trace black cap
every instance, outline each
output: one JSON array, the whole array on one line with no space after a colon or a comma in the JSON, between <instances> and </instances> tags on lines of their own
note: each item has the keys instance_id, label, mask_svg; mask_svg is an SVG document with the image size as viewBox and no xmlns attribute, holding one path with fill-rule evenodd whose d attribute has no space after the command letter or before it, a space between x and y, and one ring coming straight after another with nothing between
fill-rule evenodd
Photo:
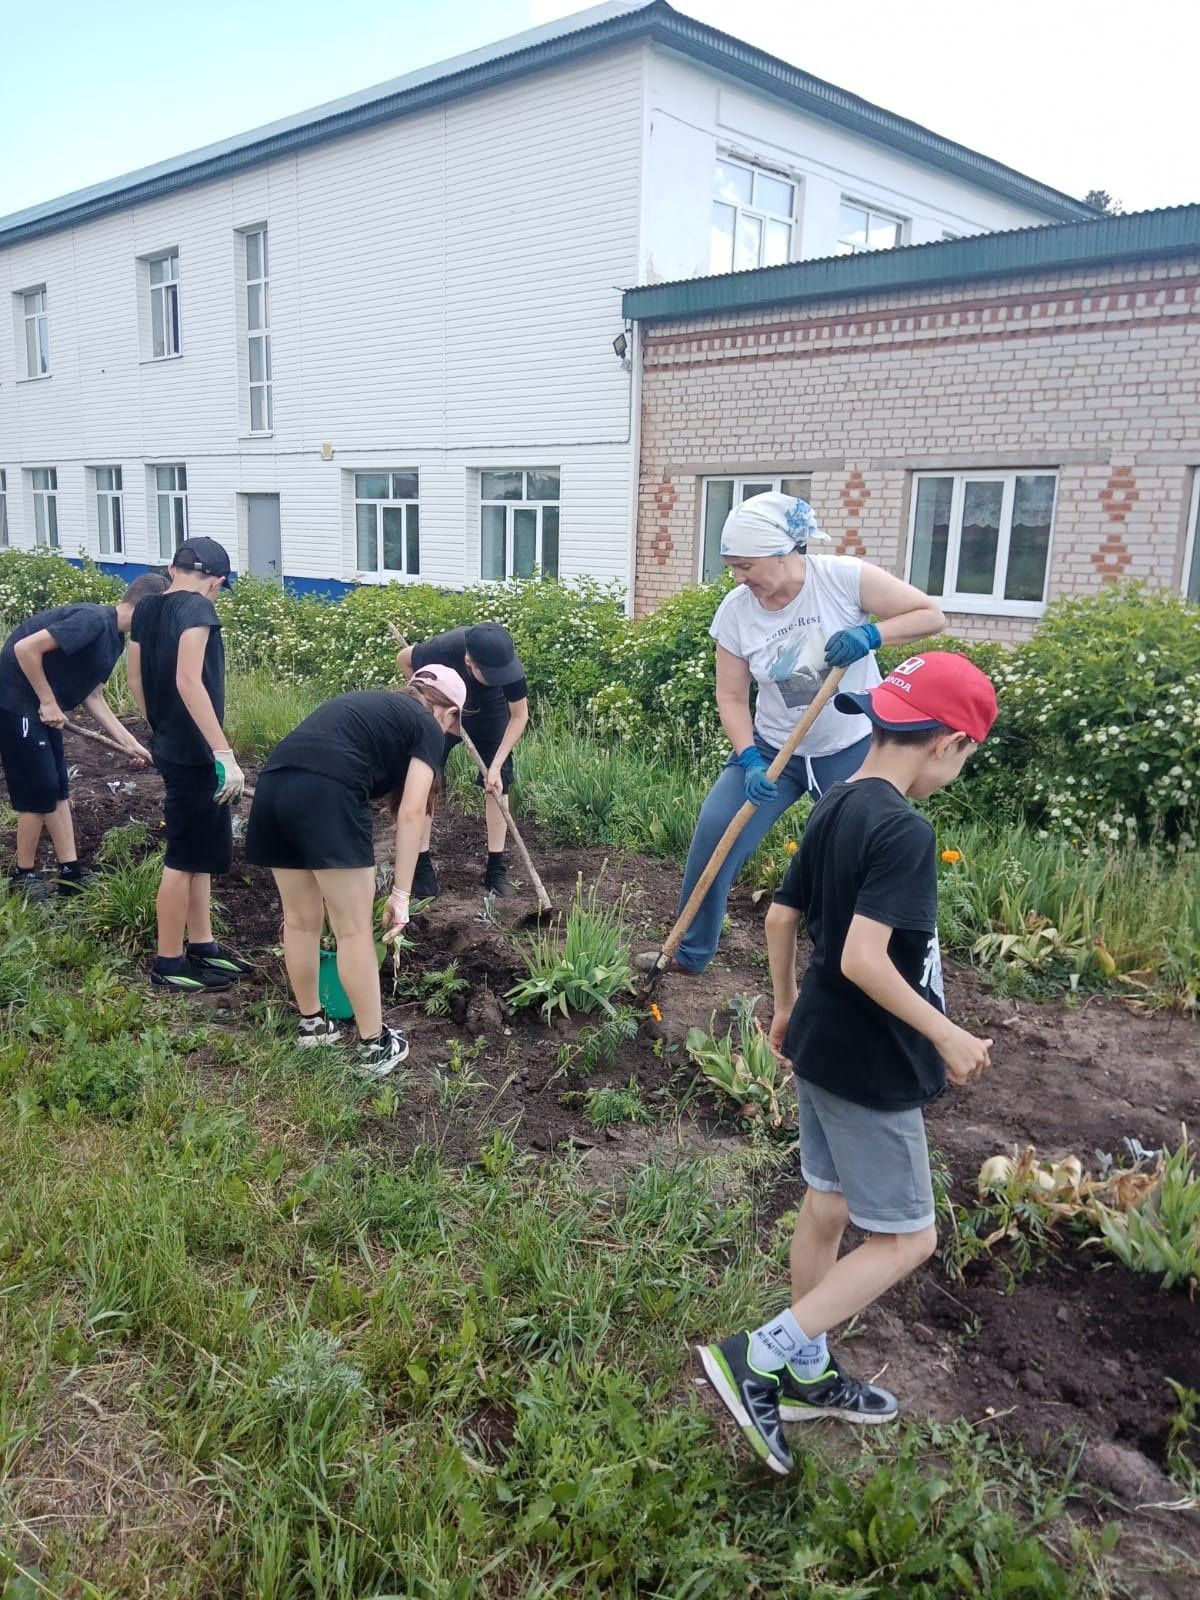
<instances>
[{"instance_id":1,"label":"black cap","mask_svg":"<svg viewBox=\"0 0 1200 1600\"><path fill-rule=\"evenodd\" d=\"M488 686L502 686L514 683L525 676L525 669L517 656L511 633L498 623L482 623L468 628L466 632L466 648Z\"/></svg>"},{"instance_id":2,"label":"black cap","mask_svg":"<svg viewBox=\"0 0 1200 1600\"><path fill-rule=\"evenodd\" d=\"M231 566L227 551L218 541L206 537L190 538L175 551L171 564L175 569L195 571L210 577L230 578Z\"/></svg>"}]
</instances>

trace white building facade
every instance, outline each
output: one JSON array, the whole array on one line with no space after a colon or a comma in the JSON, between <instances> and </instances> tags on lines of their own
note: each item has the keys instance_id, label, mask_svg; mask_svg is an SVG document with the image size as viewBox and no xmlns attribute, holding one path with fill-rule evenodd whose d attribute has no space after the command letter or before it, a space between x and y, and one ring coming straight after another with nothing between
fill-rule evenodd
<instances>
[{"instance_id":1,"label":"white building facade","mask_svg":"<svg viewBox=\"0 0 1200 1600\"><path fill-rule=\"evenodd\" d=\"M424 581L450 587L542 571L632 584L639 408L632 348L618 356L623 286L1087 216L1086 207L654 3L601 7L306 114L0 221L0 291L11 303L11 333L0 320L0 543L88 555L127 576L165 562L186 533L220 538L237 568L336 593L353 582Z\"/></svg>"}]
</instances>

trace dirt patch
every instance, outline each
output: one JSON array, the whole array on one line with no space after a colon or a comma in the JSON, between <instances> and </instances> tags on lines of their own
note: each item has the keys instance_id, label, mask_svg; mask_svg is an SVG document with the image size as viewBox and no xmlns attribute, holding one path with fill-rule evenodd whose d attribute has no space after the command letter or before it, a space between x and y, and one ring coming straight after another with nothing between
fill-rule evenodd
<instances>
[{"instance_id":1,"label":"dirt patch","mask_svg":"<svg viewBox=\"0 0 1200 1600\"><path fill-rule=\"evenodd\" d=\"M581 1025L513 1011L504 997L520 972L519 921L534 908L531 894L483 909L483 822L442 809L433 840L443 894L412 926L414 948L398 977L386 971L388 1016L407 1030L413 1047L396 1114L368 1121L367 1136L399 1162L419 1143L437 1144L449 1160L473 1160L498 1125L525 1150L569 1154L599 1181L615 1180L644 1161L734 1150L742 1138L710 1096L695 1093L681 1046L688 1027L726 1013L730 996L770 991L762 941L762 910L740 886L730 900L730 927L717 961L701 980L668 975L655 992L663 1020L622 1047L616 1062L581 1075L568 1057ZM911 1413L955 1417L1020 1437L1033 1452L1058 1460L1077 1441L1084 1447L1080 1472L1129 1509L1129 1527L1200 1555L1200 1512L1132 1511L1177 1495L1163 1475L1167 1429L1175 1405L1166 1377L1200 1390L1200 1304L1068 1245L1012 1285L995 1264L969 1267L965 1283L953 1283L933 1264L867 1314L845 1354L853 1369L882 1375ZM1200 1028L1169 1014L1138 1015L1110 1000L1035 1005L996 997L971 971L948 969L948 1007L964 1024L994 1037L993 1068L975 1087L949 1092L929 1109L930 1138L953 1174L955 1199L969 1205L980 1162L999 1150L1032 1142L1045 1155L1123 1153L1127 1137L1149 1147L1177 1141L1181 1121L1200 1127ZM621 852L549 846L533 825L526 830L531 851L556 905L568 905L578 875L611 901L624 892L634 940L654 944L670 921L680 885L677 867ZM158 825L160 789L155 775L130 773L116 756L74 740L75 807L82 854L94 854L106 829L132 820ZM231 1005L287 991L277 954L278 904L269 874L244 865L239 855L233 873L218 886L234 947L262 962L261 978L239 989ZM657 1126L596 1129L584 1114L586 1090L634 1082L649 1108L669 1114ZM451 998L449 1016L427 1016L419 984L453 962L465 986ZM758 1195L758 1223L768 1229L804 1192L797 1173ZM484 1451L502 1447L508 1419L483 1412L475 1430ZM1195 1594L1146 1576L1142 1593ZM378 848L386 856L388 828L381 815Z\"/></svg>"}]
</instances>

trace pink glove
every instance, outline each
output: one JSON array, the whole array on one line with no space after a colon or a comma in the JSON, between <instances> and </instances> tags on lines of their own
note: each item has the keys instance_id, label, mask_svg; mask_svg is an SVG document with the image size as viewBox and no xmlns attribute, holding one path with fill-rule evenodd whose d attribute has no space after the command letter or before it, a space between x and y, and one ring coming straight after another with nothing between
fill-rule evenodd
<instances>
[{"instance_id":1,"label":"pink glove","mask_svg":"<svg viewBox=\"0 0 1200 1600\"><path fill-rule=\"evenodd\" d=\"M387 904L388 925L383 935L385 943L399 939L409 921L410 892L395 888L389 897Z\"/></svg>"}]
</instances>

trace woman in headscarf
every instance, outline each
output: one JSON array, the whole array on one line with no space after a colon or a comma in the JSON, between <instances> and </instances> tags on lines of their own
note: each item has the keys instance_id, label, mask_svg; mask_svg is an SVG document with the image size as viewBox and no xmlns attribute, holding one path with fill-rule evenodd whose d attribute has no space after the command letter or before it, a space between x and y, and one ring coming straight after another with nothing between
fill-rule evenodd
<instances>
[{"instance_id":1,"label":"woman in headscarf","mask_svg":"<svg viewBox=\"0 0 1200 1600\"><path fill-rule=\"evenodd\" d=\"M741 868L776 821L807 792L815 799L857 770L871 742L867 718L849 717L827 704L776 783L765 772L833 667L845 668L844 690L863 693L881 680L873 652L882 644L901 644L939 633L946 623L942 612L919 590L877 566L851 556L808 554L809 541L825 540L806 501L773 492L752 497L733 509L722 530L721 556L739 583L720 604L709 632L716 642L716 702L732 753L702 807L688 855L680 901L681 909L730 821L747 799L757 808L720 869L668 970L692 974L702 973L716 952L730 887ZM657 951L636 958L643 971L653 966ZM753 719L750 707L751 680L758 686Z\"/></svg>"}]
</instances>

